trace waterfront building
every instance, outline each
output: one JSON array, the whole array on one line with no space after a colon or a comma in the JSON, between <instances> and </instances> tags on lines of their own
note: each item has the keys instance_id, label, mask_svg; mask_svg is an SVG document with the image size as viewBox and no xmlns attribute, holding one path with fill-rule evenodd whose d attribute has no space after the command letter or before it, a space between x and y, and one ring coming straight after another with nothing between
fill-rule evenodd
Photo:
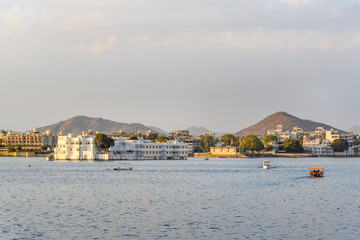
<instances>
[{"instance_id":1,"label":"waterfront building","mask_svg":"<svg viewBox=\"0 0 360 240\"><path fill-rule=\"evenodd\" d=\"M359 157L360 155L360 146L357 145L355 146L348 147L350 148L345 152L346 154L346 156L355 156ZM337 154L336 152L335 155Z\"/></svg>"},{"instance_id":2,"label":"waterfront building","mask_svg":"<svg viewBox=\"0 0 360 240\"><path fill-rule=\"evenodd\" d=\"M244 154L245 151L244 148L240 147L211 147L210 150L210 152L204 153L196 153L195 152L194 157L198 157L221 158L242 158L246 157Z\"/></svg>"},{"instance_id":3,"label":"waterfront building","mask_svg":"<svg viewBox=\"0 0 360 240\"><path fill-rule=\"evenodd\" d=\"M55 146L57 145L57 141L58 135L56 134L51 134L49 130L45 131L42 135L41 133L42 137L42 146Z\"/></svg>"},{"instance_id":4,"label":"waterfront building","mask_svg":"<svg viewBox=\"0 0 360 240\"><path fill-rule=\"evenodd\" d=\"M110 148L110 152L121 155L120 158L138 160L136 159L143 160L183 160L187 159L188 155L188 145L185 143L181 143L177 141L171 141L166 143L162 143L152 142L149 140L139 139L141 140L134 140L116 139L114 146Z\"/></svg>"},{"instance_id":5,"label":"waterfront building","mask_svg":"<svg viewBox=\"0 0 360 240\"><path fill-rule=\"evenodd\" d=\"M318 156L328 156L333 154L334 153L332 147L331 149L331 145L330 141L326 140L321 140L320 138L314 139L304 138L303 142L303 146L304 150Z\"/></svg>"},{"instance_id":6,"label":"waterfront building","mask_svg":"<svg viewBox=\"0 0 360 240\"><path fill-rule=\"evenodd\" d=\"M64 136L59 136L58 144L54 152L54 158L57 160L168 160L183 160L188 158L188 146L187 144L176 141L164 143L154 143L149 140L139 139L141 140L129 140L121 138L115 139L115 143L110 149L102 150L97 147L94 136L84 136L72 137L71 134Z\"/></svg>"},{"instance_id":7,"label":"waterfront building","mask_svg":"<svg viewBox=\"0 0 360 240\"><path fill-rule=\"evenodd\" d=\"M194 153L197 153L201 151L200 146L200 141L199 139L194 137L190 137L190 138L183 139L183 142L188 145L188 152L189 156L194 156Z\"/></svg>"},{"instance_id":8,"label":"waterfront building","mask_svg":"<svg viewBox=\"0 0 360 240\"><path fill-rule=\"evenodd\" d=\"M210 149L210 153L214 155L233 155L240 154L245 152L244 148L240 147L211 147Z\"/></svg>"},{"instance_id":9,"label":"waterfront building","mask_svg":"<svg viewBox=\"0 0 360 240\"><path fill-rule=\"evenodd\" d=\"M95 137L93 136L85 135L79 136L75 138L72 138L71 134L65 135L59 134L58 139L58 143L54 151L54 158L57 160L92 160L96 158L96 154L98 150L95 143Z\"/></svg>"},{"instance_id":10,"label":"waterfront building","mask_svg":"<svg viewBox=\"0 0 360 240\"><path fill-rule=\"evenodd\" d=\"M346 132L341 132L337 130L331 129L326 131L326 140L330 141L331 143L336 139L342 139L346 140L349 144L352 144L354 141L354 135L352 133Z\"/></svg>"},{"instance_id":11,"label":"waterfront building","mask_svg":"<svg viewBox=\"0 0 360 240\"><path fill-rule=\"evenodd\" d=\"M6 133L6 135L2 133L0 135L1 140L2 138L3 145L8 146L15 146L30 147L51 146L56 145L57 143L57 135L53 134L50 134L49 130L42 134L40 134L37 128L34 128L33 132L32 133L28 132L26 133L14 134L10 131Z\"/></svg>"},{"instance_id":12,"label":"waterfront building","mask_svg":"<svg viewBox=\"0 0 360 240\"><path fill-rule=\"evenodd\" d=\"M303 146L304 150L316 156L321 156L342 157L359 157L360 155L360 146L351 146L347 151L341 152L334 152L331 146L331 142L328 140L322 140L318 138L319 139L314 139L310 140L308 139L304 139Z\"/></svg>"}]
</instances>

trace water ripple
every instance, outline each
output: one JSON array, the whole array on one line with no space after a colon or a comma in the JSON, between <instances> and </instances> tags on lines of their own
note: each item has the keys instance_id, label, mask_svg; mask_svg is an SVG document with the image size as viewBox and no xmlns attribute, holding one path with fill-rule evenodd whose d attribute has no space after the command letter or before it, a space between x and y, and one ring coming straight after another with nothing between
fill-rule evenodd
<instances>
[{"instance_id":1,"label":"water ripple","mask_svg":"<svg viewBox=\"0 0 360 240\"><path fill-rule=\"evenodd\" d=\"M358 239L360 235L360 209L359 202L360 188L358 184L360 165L359 159L349 159L345 162L341 159L274 159L271 164L277 168L265 170L261 168L262 159L211 159L207 161L192 159L185 161L132 161L134 171L120 172L108 170L117 164L113 162L47 162L34 158L0 158L0 176L2 180L0 186L0 239L270 239ZM321 179L310 179L306 177L308 166L322 165L326 168L325 177Z\"/></svg>"}]
</instances>

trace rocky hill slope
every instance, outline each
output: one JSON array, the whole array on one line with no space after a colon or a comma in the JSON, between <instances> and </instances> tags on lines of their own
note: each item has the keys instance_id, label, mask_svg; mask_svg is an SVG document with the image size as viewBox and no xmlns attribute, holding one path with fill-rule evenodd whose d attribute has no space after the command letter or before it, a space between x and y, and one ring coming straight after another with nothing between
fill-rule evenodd
<instances>
[{"instance_id":1,"label":"rocky hill slope","mask_svg":"<svg viewBox=\"0 0 360 240\"><path fill-rule=\"evenodd\" d=\"M151 130L142 124L138 123L124 123L116 122L100 118L94 118L83 116L76 116L69 119L51 125L38 128L41 133L48 130L52 133L58 133L61 131L65 134L70 133L75 136L82 133L82 131L87 131L90 129L94 131L105 132L116 132L120 130L131 133L135 133L140 130L146 131Z\"/></svg>"},{"instance_id":2,"label":"rocky hill slope","mask_svg":"<svg viewBox=\"0 0 360 240\"><path fill-rule=\"evenodd\" d=\"M285 130L291 130L295 127L299 127L306 131L314 131L318 127L323 127L328 130L333 129L337 129L327 124L311 121L312 120L301 119L297 117L291 115L285 112L278 112L269 116L257 123L249 127L235 133L234 135L239 136L243 136L251 134L262 136L266 135L267 130L275 129L277 125L282 125Z\"/></svg>"},{"instance_id":3,"label":"rocky hill slope","mask_svg":"<svg viewBox=\"0 0 360 240\"><path fill-rule=\"evenodd\" d=\"M154 126L146 126L154 132L156 132L160 134L161 135L163 135L168 136L169 134L168 132L164 131L164 130Z\"/></svg>"}]
</instances>

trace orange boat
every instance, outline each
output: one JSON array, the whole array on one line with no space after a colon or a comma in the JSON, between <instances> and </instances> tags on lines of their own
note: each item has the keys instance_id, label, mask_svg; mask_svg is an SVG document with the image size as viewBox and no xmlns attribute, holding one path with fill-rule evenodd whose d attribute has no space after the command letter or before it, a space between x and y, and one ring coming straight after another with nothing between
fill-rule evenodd
<instances>
[{"instance_id":1,"label":"orange boat","mask_svg":"<svg viewBox=\"0 0 360 240\"><path fill-rule=\"evenodd\" d=\"M309 168L308 171L308 177L323 177L324 175L324 168L322 167L312 167L314 168Z\"/></svg>"}]
</instances>

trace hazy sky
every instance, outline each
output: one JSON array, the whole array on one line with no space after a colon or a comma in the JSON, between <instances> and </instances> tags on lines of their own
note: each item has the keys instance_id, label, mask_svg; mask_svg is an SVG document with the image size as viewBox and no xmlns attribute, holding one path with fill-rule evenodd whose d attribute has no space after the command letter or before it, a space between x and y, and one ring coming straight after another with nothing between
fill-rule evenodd
<instances>
[{"instance_id":1,"label":"hazy sky","mask_svg":"<svg viewBox=\"0 0 360 240\"><path fill-rule=\"evenodd\" d=\"M52 0L0 0L0 39L1 109L0 128L24 131L37 126L49 125L76 115L99 117L121 122L137 122L170 130L186 128L193 125L203 126L216 131L238 131L277 111L285 111L296 116L322 122L347 130L353 125L360 125L360 1L340 0L137 0Z\"/></svg>"}]
</instances>

